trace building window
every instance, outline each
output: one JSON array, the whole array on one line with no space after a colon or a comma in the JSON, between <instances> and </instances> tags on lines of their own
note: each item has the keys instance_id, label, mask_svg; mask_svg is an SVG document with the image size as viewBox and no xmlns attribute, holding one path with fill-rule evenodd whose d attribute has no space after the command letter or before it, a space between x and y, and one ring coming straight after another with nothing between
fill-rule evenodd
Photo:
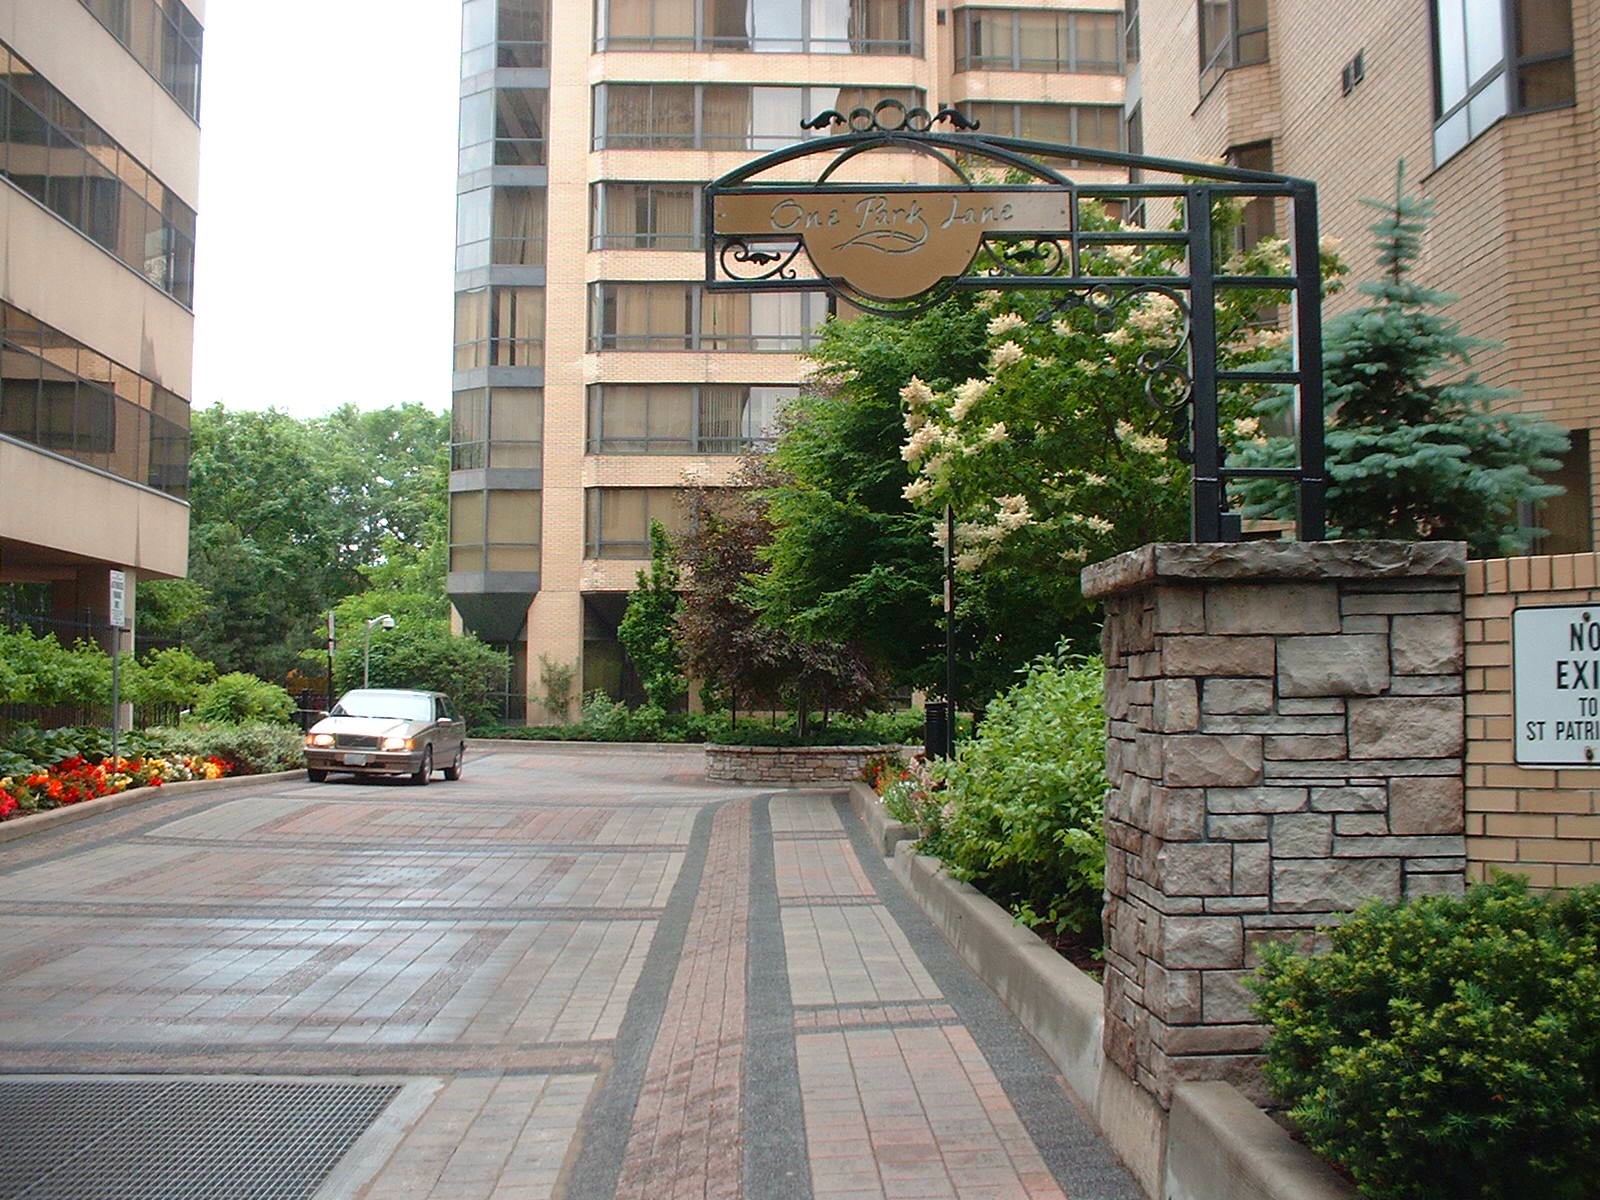
<instances>
[{"instance_id":1,"label":"building window","mask_svg":"<svg viewBox=\"0 0 1600 1200\"><path fill-rule=\"evenodd\" d=\"M181 498L187 495L190 436L190 406L182 398L9 304L0 304L0 430L3 434Z\"/></svg>"},{"instance_id":2,"label":"building window","mask_svg":"<svg viewBox=\"0 0 1600 1200\"><path fill-rule=\"evenodd\" d=\"M160 84L188 115L197 118L200 93L202 30L200 22L180 0L81 0L82 4L130 53Z\"/></svg>"},{"instance_id":3,"label":"building window","mask_svg":"<svg viewBox=\"0 0 1600 1200\"><path fill-rule=\"evenodd\" d=\"M459 155L458 172L464 174L494 166L544 166L546 161L545 127L549 93L543 89L501 88L482 91L463 97L460 108Z\"/></svg>"},{"instance_id":4,"label":"building window","mask_svg":"<svg viewBox=\"0 0 1600 1200\"><path fill-rule=\"evenodd\" d=\"M535 287L495 287L474 289L456 293L454 369L460 371L489 367L542 366L545 305L544 289Z\"/></svg>"},{"instance_id":5,"label":"building window","mask_svg":"<svg viewBox=\"0 0 1600 1200\"><path fill-rule=\"evenodd\" d=\"M751 0L747 3L730 3L726 0L605 0L596 6L595 50L694 50L785 53L908 55L920 53L916 22L921 6L909 0Z\"/></svg>"},{"instance_id":6,"label":"building window","mask_svg":"<svg viewBox=\"0 0 1600 1200\"><path fill-rule=\"evenodd\" d=\"M462 74L464 78L484 73L496 68L541 68L548 65L549 0L467 0L463 5L462 44Z\"/></svg>"},{"instance_id":7,"label":"building window","mask_svg":"<svg viewBox=\"0 0 1600 1200\"><path fill-rule=\"evenodd\" d=\"M807 136L820 136L822 131L803 131L800 123L826 110L847 114L856 107L870 108L883 99L894 99L909 107L922 106L925 94L920 89L757 86L730 84L599 84L594 88L594 150L639 148L666 149L779 150Z\"/></svg>"},{"instance_id":8,"label":"building window","mask_svg":"<svg viewBox=\"0 0 1600 1200\"><path fill-rule=\"evenodd\" d=\"M769 446L774 435L779 408L798 393L798 388L746 385L602 385L589 388L588 452L602 454L740 454Z\"/></svg>"},{"instance_id":9,"label":"building window","mask_svg":"<svg viewBox=\"0 0 1600 1200\"><path fill-rule=\"evenodd\" d=\"M701 285L680 282L664 283L618 282L590 284L589 350L714 350L760 352L800 352L815 345L828 310L825 292L736 294L707 292Z\"/></svg>"},{"instance_id":10,"label":"building window","mask_svg":"<svg viewBox=\"0 0 1600 1200\"><path fill-rule=\"evenodd\" d=\"M965 114L978 122L983 133L1005 137L1015 137L1108 151L1123 150L1123 109L1115 105L1080 105L1036 103L968 102L960 106Z\"/></svg>"},{"instance_id":11,"label":"building window","mask_svg":"<svg viewBox=\"0 0 1600 1200\"><path fill-rule=\"evenodd\" d=\"M185 307L193 306L195 213L61 93L4 45L0 46L0 175Z\"/></svg>"},{"instance_id":12,"label":"building window","mask_svg":"<svg viewBox=\"0 0 1600 1200\"><path fill-rule=\"evenodd\" d=\"M1113 12L1064 12L1045 9L1033 10L962 8L955 12L955 70L1008 70L1095 73L1120 73L1122 66L1119 50L1121 16Z\"/></svg>"},{"instance_id":13,"label":"building window","mask_svg":"<svg viewBox=\"0 0 1600 1200\"><path fill-rule=\"evenodd\" d=\"M1275 236L1277 232L1275 199L1270 196L1257 196L1244 202L1239 224L1234 231L1233 243L1229 250L1240 252L1250 249L1266 238ZM1264 172L1273 171L1273 152L1270 140L1231 148L1226 155L1227 165L1241 169Z\"/></svg>"},{"instance_id":14,"label":"building window","mask_svg":"<svg viewBox=\"0 0 1600 1200\"><path fill-rule=\"evenodd\" d=\"M535 187L498 186L473 189L458 196L456 270L466 270L490 265L544 266L546 235L546 190Z\"/></svg>"},{"instance_id":15,"label":"building window","mask_svg":"<svg viewBox=\"0 0 1600 1200\"><path fill-rule=\"evenodd\" d=\"M1199 17L1200 39L1200 85L1202 94L1208 92L1228 69L1268 61L1268 0L1200 0Z\"/></svg>"},{"instance_id":16,"label":"building window","mask_svg":"<svg viewBox=\"0 0 1600 1200\"><path fill-rule=\"evenodd\" d=\"M543 392L539 388L497 387L462 390L454 393L452 409L451 470L467 470L493 468L534 468L542 463Z\"/></svg>"},{"instance_id":17,"label":"building window","mask_svg":"<svg viewBox=\"0 0 1600 1200\"><path fill-rule=\"evenodd\" d=\"M539 568L541 533L541 493L533 490L477 490L452 493L450 497L450 525L449 570L453 572L536 572Z\"/></svg>"},{"instance_id":18,"label":"building window","mask_svg":"<svg viewBox=\"0 0 1600 1200\"><path fill-rule=\"evenodd\" d=\"M1140 54L1139 0L1126 0L1123 19L1124 60L1130 64L1139 61Z\"/></svg>"},{"instance_id":19,"label":"building window","mask_svg":"<svg viewBox=\"0 0 1600 1200\"><path fill-rule=\"evenodd\" d=\"M681 488L591 488L585 490L585 558L649 559L650 553L649 532L651 521L659 521L669 532L679 533L687 526L688 516Z\"/></svg>"},{"instance_id":20,"label":"building window","mask_svg":"<svg viewBox=\"0 0 1600 1200\"><path fill-rule=\"evenodd\" d=\"M702 189L698 184L613 182L594 185L591 189L591 247L595 249L646 249L691 250L700 248Z\"/></svg>"},{"instance_id":21,"label":"building window","mask_svg":"<svg viewBox=\"0 0 1600 1200\"><path fill-rule=\"evenodd\" d=\"M1509 112L1527 112L1571 105L1575 100L1570 0L1434 0L1436 122L1434 133L1435 162L1443 163Z\"/></svg>"}]
</instances>

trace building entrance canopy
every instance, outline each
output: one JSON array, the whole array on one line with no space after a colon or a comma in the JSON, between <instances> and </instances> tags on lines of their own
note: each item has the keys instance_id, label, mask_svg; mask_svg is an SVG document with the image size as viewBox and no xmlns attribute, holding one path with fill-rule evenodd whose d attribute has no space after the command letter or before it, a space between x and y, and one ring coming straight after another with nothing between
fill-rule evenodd
<instances>
[{"instance_id":1,"label":"building entrance canopy","mask_svg":"<svg viewBox=\"0 0 1600 1200\"><path fill-rule=\"evenodd\" d=\"M1140 358L1148 400L1170 416L1180 456L1191 468L1191 539L1200 543L1238 540L1241 518L1228 510L1227 482L1257 475L1291 478L1298 491L1297 534L1305 541L1324 537L1325 511L1320 278L1315 186L1309 181L1263 172L988 135L955 110L930 112L887 99L871 109L825 112L805 124L812 131L839 130L768 154L710 183L705 192L706 282L711 291L829 291L861 310L892 317L920 314L960 290L1029 290L1050 295L1049 315L1084 309L1109 334L1132 306L1155 294L1176 305L1184 332L1170 352ZM1218 430L1219 394L1274 386L1291 388L1298 463L1283 468L1228 465ZM1263 294L1262 326L1277 325L1288 338L1289 353L1282 369L1225 369L1218 362L1217 301L1230 288ZM1237 274L1234 209L1242 205L1257 224L1288 229L1284 268L1269 274ZM1171 248L1156 274L1128 272L1151 247Z\"/></svg>"}]
</instances>

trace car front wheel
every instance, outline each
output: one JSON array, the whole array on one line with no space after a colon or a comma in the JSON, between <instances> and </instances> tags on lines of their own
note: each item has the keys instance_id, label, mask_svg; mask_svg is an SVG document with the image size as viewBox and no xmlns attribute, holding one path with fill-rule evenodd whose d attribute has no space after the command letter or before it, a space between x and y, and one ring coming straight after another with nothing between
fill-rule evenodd
<instances>
[{"instance_id":1,"label":"car front wheel","mask_svg":"<svg viewBox=\"0 0 1600 1200\"><path fill-rule=\"evenodd\" d=\"M327 769L311 768L307 767L307 780L312 783L320 783L325 782L329 773Z\"/></svg>"},{"instance_id":2,"label":"car front wheel","mask_svg":"<svg viewBox=\"0 0 1600 1200\"><path fill-rule=\"evenodd\" d=\"M417 785L427 785L431 782L431 778L434 768L432 746L425 748L422 762L417 772L411 776L412 782Z\"/></svg>"}]
</instances>

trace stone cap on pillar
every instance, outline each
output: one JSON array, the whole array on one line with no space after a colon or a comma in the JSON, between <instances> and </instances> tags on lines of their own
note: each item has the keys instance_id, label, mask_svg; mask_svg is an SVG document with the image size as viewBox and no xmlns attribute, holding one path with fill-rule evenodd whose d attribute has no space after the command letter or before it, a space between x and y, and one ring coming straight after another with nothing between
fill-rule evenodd
<instances>
[{"instance_id":1,"label":"stone cap on pillar","mask_svg":"<svg viewBox=\"0 0 1600 1200\"><path fill-rule=\"evenodd\" d=\"M1376 580L1380 579L1463 578L1466 570L1466 543L1459 541L1430 542L1355 540L1313 542L1276 540L1234 543L1151 543L1081 570L1082 594L1089 599L1103 599L1151 585L1235 581Z\"/></svg>"}]
</instances>

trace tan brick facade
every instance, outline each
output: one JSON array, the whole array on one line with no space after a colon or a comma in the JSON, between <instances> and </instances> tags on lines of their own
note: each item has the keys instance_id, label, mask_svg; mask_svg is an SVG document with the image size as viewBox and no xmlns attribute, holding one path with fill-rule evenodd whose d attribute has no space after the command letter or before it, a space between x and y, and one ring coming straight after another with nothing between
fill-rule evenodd
<instances>
[{"instance_id":1,"label":"tan brick facade","mask_svg":"<svg viewBox=\"0 0 1600 1200\"><path fill-rule=\"evenodd\" d=\"M1600 604L1600 554L1526 557L1469 563L1466 581L1465 628L1467 707L1466 825L1469 874L1481 880L1494 870L1521 873L1540 887L1574 887L1600 882L1600 770L1580 767L1554 769L1519 766L1514 761L1514 730L1512 613L1520 607Z\"/></svg>"},{"instance_id":2,"label":"tan brick facade","mask_svg":"<svg viewBox=\"0 0 1600 1200\"><path fill-rule=\"evenodd\" d=\"M539 660L583 666L585 594L629 591L641 561L585 558L585 492L594 488L670 488L682 485L687 471L713 486L724 481L738 465L734 456L596 455L587 453L587 388L595 384L740 384L791 386L802 382L805 361L793 353L591 351L587 288L598 281L699 281L705 272L701 254L676 250L591 250L590 189L598 180L707 182L750 161L755 150L593 149L593 87L625 82L850 86L921 89L930 108L969 100L1121 105L1125 81L1116 73L1077 74L1022 71L955 71L954 13L960 10L929 0L916 4L920 54L752 53L631 50L595 53L596 9L604 0L551 4L549 17L547 238L544 268L545 309L541 567L526 630L526 673L530 719L544 719ZM1121 13L1120 0L1023 0L991 7ZM498 73L487 87L540 86Z\"/></svg>"},{"instance_id":3,"label":"tan brick facade","mask_svg":"<svg viewBox=\"0 0 1600 1200\"><path fill-rule=\"evenodd\" d=\"M1428 4L1373 0L1273 0L1270 6L1269 62L1230 70L1208 94L1200 95L1196 0L1147 0L1141 5L1142 53L1128 101L1141 104L1146 151L1181 158L1217 158L1242 145L1270 139L1275 170L1313 180L1318 184L1322 232L1339 240L1353 279L1370 278L1375 265L1367 228L1375 215L1359 201L1393 195L1396 161L1406 160L1408 184L1438 205L1425 245L1421 281L1461 297L1451 311L1469 333L1502 344L1479 352L1474 364L1488 383L1516 389L1515 407L1544 414L1565 428L1591 430L1600 424L1600 399L1593 362L1600 326L1600 283L1592 268L1600 258L1600 213L1590 199L1600 184L1600 79L1600 0L1574 0L1572 7L1576 103L1570 107L1506 117L1437 168L1433 158L1433 55ZM1589 549L1600 507L1592 502L1551 515L1555 549ZM1344 95L1340 69L1361 53L1365 79ZM1600 478L1600 433L1590 436L1590 480ZM1331 302L1333 312L1361 301L1352 287Z\"/></svg>"}]
</instances>

